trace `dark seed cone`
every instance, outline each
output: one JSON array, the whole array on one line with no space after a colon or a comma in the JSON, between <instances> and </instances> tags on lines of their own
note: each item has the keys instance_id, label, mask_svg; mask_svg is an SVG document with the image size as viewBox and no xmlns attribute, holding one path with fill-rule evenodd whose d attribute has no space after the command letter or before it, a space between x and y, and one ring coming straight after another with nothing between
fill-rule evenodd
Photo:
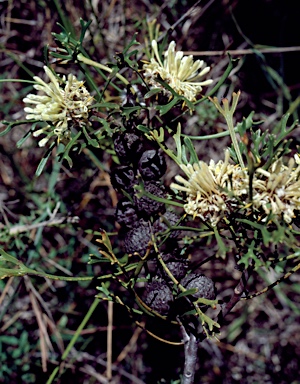
<instances>
[{"instance_id":1,"label":"dark seed cone","mask_svg":"<svg viewBox=\"0 0 300 384\"><path fill-rule=\"evenodd\" d=\"M134 201L139 211L146 214L148 217L156 214L160 212L165 212L165 204L157 201L145 195L144 195L139 198L136 196L134 196ZM159 183L161 182L155 181L145 181L144 186L145 191L150 193L156 196L163 198L165 197L165 190L164 186Z\"/></svg>"},{"instance_id":2,"label":"dark seed cone","mask_svg":"<svg viewBox=\"0 0 300 384\"><path fill-rule=\"evenodd\" d=\"M134 204L129 200L125 198L122 198L118 203L116 207L115 217L117 222L122 226L124 226L128 228L135 228L138 223L139 219Z\"/></svg>"},{"instance_id":3,"label":"dark seed cone","mask_svg":"<svg viewBox=\"0 0 300 384\"><path fill-rule=\"evenodd\" d=\"M144 302L152 309L162 315L167 315L170 309L170 305L173 300L173 296L171 291L164 281L158 280L160 279L156 279L151 282L147 284L144 296Z\"/></svg>"},{"instance_id":4,"label":"dark seed cone","mask_svg":"<svg viewBox=\"0 0 300 384\"><path fill-rule=\"evenodd\" d=\"M121 191L122 189L128 192L129 192L133 190L133 186L136 182L135 175L133 168L124 164L113 169L111 173L111 183L114 189Z\"/></svg>"},{"instance_id":5,"label":"dark seed cone","mask_svg":"<svg viewBox=\"0 0 300 384\"><path fill-rule=\"evenodd\" d=\"M183 278L180 283L182 286L188 290L193 288L197 288L198 291L195 294L191 295L195 298L203 298L211 300L215 299L216 295L214 282L209 278L202 274L192 273Z\"/></svg>"},{"instance_id":6,"label":"dark seed cone","mask_svg":"<svg viewBox=\"0 0 300 384\"><path fill-rule=\"evenodd\" d=\"M138 163L138 169L140 173L144 180L158 180L165 174L166 170L166 165L165 158L159 150L155 149L149 149L144 152L141 157Z\"/></svg>"},{"instance_id":7,"label":"dark seed cone","mask_svg":"<svg viewBox=\"0 0 300 384\"><path fill-rule=\"evenodd\" d=\"M116 153L118 157L122 163L130 163L136 160L136 157L142 153L143 149L143 138L140 136L132 132L118 132L113 135L114 148Z\"/></svg>"},{"instance_id":8,"label":"dark seed cone","mask_svg":"<svg viewBox=\"0 0 300 384\"><path fill-rule=\"evenodd\" d=\"M179 218L174 212L168 211L167 212L153 223L153 232L156 233L161 233L165 231L170 227L168 226L175 226L177 222L178 224ZM180 234L180 230L175 230L171 232L170 237L171 238L175 238Z\"/></svg>"},{"instance_id":9,"label":"dark seed cone","mask_svg":"<svg viewBox=\"0 0 300 384\"><path fill-rule=\"evenodd\" d=\"M145 220L140 220L137 224L136 228L131 229L125 234L124 241L124 246L126 253L131 254L135 252L139 253L142 257L145 255L148 249L149 243L151 239L151 229L150 224L144 221Z\"/></svg>"},{"instance_id":10,"label":"dark seed cone","mask_svg":"<svg viewBox=\"0 0 300 384\"><path fill-rule=\"evenodd\" d=\"M169 253L167 254L161 254L162 258L166 265L169 270L172 274L176 280L180 280L185 276L188 269L189 263L189 261L185 258L179 256L179 255ZM157 275L162 277L163 278L169 282L170 278L165 270L159 261L158 259L157 262L158 268Z\"/></svg>"}]
</instances>

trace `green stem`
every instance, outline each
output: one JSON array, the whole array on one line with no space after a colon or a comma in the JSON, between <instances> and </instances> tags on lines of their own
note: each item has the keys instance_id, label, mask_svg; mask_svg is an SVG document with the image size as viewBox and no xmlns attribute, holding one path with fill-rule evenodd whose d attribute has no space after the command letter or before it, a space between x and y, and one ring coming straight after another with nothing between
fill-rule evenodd
<instances>
[{"instance_id":1,"label":"green stem","mask_svg":"<svg viewBox=\"0 0 300 384\"><path fill-rule=\"evenodd\" d=\"M238 160L243 170L244 168L245 170L245 165L243 161L239 147L236 136L234 128L233 123L232 115L225 113L225 116L224 114L228 127L229 131L233 145L238 158Z\"/></svg>"},{"instance_id":2,"label":"green stem","mask_svg":"<svg viewBox=\"0 0 300 384\"><path fill-rule=\"evenodd\" d=\"M84 63L88 65L90 65L103 70L107 72L112 73L113 71L114 70L100 63L98 63L90 59L86 58L83 54L79 53L77 56L77 60ZM115 76L121 80L125 85L127 85L129 84L128 80L118 73L116 73Z\"/></svg>"},{"instance_id":3,"label":"green stem","mask_svg":"<svg viewBox=\"0 0 300 384\"><path fill-rule=\"evenodd\" d=\"M32 275L34 275L47 278L53 280L72 281L90 281L94 279L94 276L77 277L65 276L61 276L53 275L41 272L33 271L35 270L31 270L27 272L27 274Z\"/></svg>"},{"instance_id":4,"label":"green stem","mask_svg":"<svg viewBox=\"0 0 300 384\"><path fill-rule=\"evenodd\" d=\"M15 82L20 83L20 82L32 84L36 84L36 82L34 81L29 80L15 79L0 79L0 83L5 82Z\"/></svg>"},{"instance_id":5,"label":"green stem","mask_svg":"<svg viewBox=\"0 0 300 384\"><path fill-rule=\"evenodd\" d=\"M217 98L217 97L212 98L208 98L213 102L215 106L218 110L224 117L226 121L231 138L239 163L243 170L244 168L245 170L245 165L242 158L239 146L237 140L235 132L235 130L233 122L233 116L237 106L239 97L240 95L240 91L236 93L234 92L232 96L232 105L230 109L229 104L229 103L228 99L224 98L222 101L223 105L223 109L221 106Z\"/></svg>"},{"instance_id":6,"label":"green stem","mask_svg":"<svg viewBox=\"0 0 300 384\"><path fill-rule=\"evenodd\" d=\"M75 277L71 276L60 276L49 274L42 272L29 268L22 263L18 263L19 269L21 270L12 270L10 271L15 271L17 272L19 276L28 275L33 275L46 278L53 280L70 281L90 281L94 279L94 276Z\"/></svg>"},{"instance_id":7,"label":"green stem","mask_svg":"<svg viewBox=\"0 0 300 384\"><path fill-rule=\"evenodd\" d=\"M69 343L67 347L62 356L61 361L65 361L71 350L75 344L80 335L80 334L89 320L98 305L100 301L100 300L96 298L92 304L84 318ZM55 378L60 368L60 365L54 369L46 384L51 384Z\"/></svg>"},{"instance_id":8,"label":"green stem","mask_svg":"<svg viewBox=\"0 0 300 384\"><path fill-rule=\"evenodd\" d=\"M215 134L200 136L193 136L180 133L182 137L187 137L193 140L203 140L214 139L224 137L230 135L230 132L228 131L225 131ZM235 127L234 130L236 132L238 131L238 127Z\"/></svg>"},{"instance_id":9,"label":"green stem","mask_svg":"<svg viewBox=\"0 0 300 384\"><path fill-rule=\"evenodd\" d=\"M162 198L151 193L145 190L141 187L142 188L135 188L138 192L142 191L141 196L145 196L148 197L153 200L170 205L175 206L182 208L183 208L184 204L180 203L181 202L174 201L164 198Z\"/></svg>"}]
</instances>

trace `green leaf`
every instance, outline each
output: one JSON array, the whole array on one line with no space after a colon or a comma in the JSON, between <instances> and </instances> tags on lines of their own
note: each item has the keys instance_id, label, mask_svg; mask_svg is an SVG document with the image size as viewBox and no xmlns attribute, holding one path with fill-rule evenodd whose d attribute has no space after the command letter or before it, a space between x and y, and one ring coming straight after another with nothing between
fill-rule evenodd
<instances>
[{"instance_id":1,"label":"green leaf","mask_svg":"<svg viewBox=\"0 0 300 384\"><path fill-rule=\"evenodd\" d=\"M16 276L22 276L27 273L26 272L26 266L15 257L9 254L2 249L0 247L0 279L3 279L7 277Z\"/></svg>"},{"instance_id":2,"label":"green leaf","mask_svg":"<svg viewBox=\"0 0 300 384\"><path fill-rule=\"evenodd\" d=\"M7 125L7 127L4 131L0 132L0 137L5 135L14 127L19 125L26 124L30 123L30 120L20 120L11 122L3 120L0 122L4 125Z\"/></svg>"},{"instance_id":3,"label":"green leaf","mask_svg":"<svg viewBox=\"0 0 300 384\"><path fill-rule=\"evenodd\" d=\"M195 295L193 294L197 293L198 289L196 288L192 288L190 289L183 291L185 292L180 292L177 297L177 298L186 297L184 296Z\"/></svg>"},{"instance_id":4,"label":"green leaf","mask_svg":"<svg viewBox=\"0 0 300 384\"><path fill-rule=\"evenodd\" d=\"M196 163L200 162L199 161L197 154L193 145L189 137L184 137L184 142L186 146L188 149L190 156L189 162L193 164Z\"/></svg>"},{"instance_id":5,"label":"green leaf","mask_svg":"<svg viewBox=\"0 0 300 384\"><path fill-rule=\"evenodd\" d=\"M196 309L192 309L194 310L190 310L184 313L182 316L188 316L193 315L191 316L197 315L197 313Z\"/></svg>"},{"instance_id":6,"label":"green leaf","mask_svg":"<svg viewBox=\"0 0 300 384\"><path fill-rule=\"evenodd\" d=\"M145 312L135 309L136 308L132 308L131 310L134 314L135 313L139 315L141 315Z\"/></svg>"},{"instance_id":7,"label":"green leaf","mask_svg":"<svg viewBox=\"0 0 300 384\"><path fill-rule=\"evenodd\" d=\"M108 289L108 284L106 283L102 283L102 285L101 286L97 286L96 289L103 293L107 298L111 297L110 291Z\"/></svg>"},{"instance_id":8,"label":"green leaf","mask_svg":"<svg viewBox=\"0 0 300 384\"><path fill-rule=\"evenodd\" d=\"M13 264L14 265L21 265L22 263L15 257L9 254L2 249L0 247L0 263L2 259Z\"/></svg>"},{"instance_id":9,"label":"green leaf","mask_svg":"<svg viewBox=\"0 0 300 384\"><path fill-rule=\"evenodd\" d=\"M23 143L27 140L29 136L31 136L33 129L30 130L16 143L16 147L19 148L23 145Z\"/></svg>"},{"instance_id":10,"label":"green leaf","mask_svg":"<svg viewBox=\"0 0 300 384\"><path fill-rule=\"evenodd\" d=\"M149 130L150 131L148 127L140 124L138 126L137 124L137 129L144 133L145 133L149 134ZM163 133L163 129L161 126L162 131Z\"/></svg>"},{"instance_id":11,"label":"green leaf","mask_svg":"<svg viewBox=\"0 0 300 384\"><path fill-rule=\"evenodd\" d=\"M39 164L35 173L36 176L40 176L50 156L52 151L56 144L57 143L53 142L41 160Z\"/></svg>"},{"instance_id":12,"label":"green leaf","mask_svg":"<svg viewBox=\"0 0 300 384\"><path fill-rule=\"evenodd\" d=\"M12 336L1 335L0 338L0 342L7 343L5 344L12 345L18 345L19 343L19 338Z\"/></svg>"},{"instance_id":13,"label":"green leaf","mask_svg":"<svg viewBox=\"0 0 300 384\"><path fill-rule=\"evenodd\" d=\"M91 265L98 263L110 262L107 259L107 258L95 256L96 255L90 255L89 259L88 264Z\"/></svg>"},{"instance_id":14,"label":"green leaf","mask_svg":"<svg viewBox=\"0 0 300 384\"><path fill-rule=\"evenodd\" d=\"M2 121L1 122L2 124L7 125L7 127L4 131L0 132L0 137L6 135L13 127L14 126L12 122Z\"/></svg>"},{"instance_id":15,"label":"green leaf","mask_svg":"<svg viewBox=\"0 0 300 384\"><path fill-rule=\"evenodd\" d=\"M254 261L255 268L258 268L264 265L264 263L256 254L257 250L255 248L255 242L254 239L248 247L248 250L241 258L238 262L239 265L243 263L246 270Z\"/></svg>"},{"instance_id":16,"label":"green leaf","mask_svg":"<svg viewBox=\"0 0 300 384\"><path fill-rule=\"evenodd\" d=\"M159 110L161 116L165 114L175 106L180 100L178 97L174 97L168 104L160 106L160 105L155 108L158 110Z\"/></svg>"},{"instance_id":17,"label":"green leaf","mask_svg":"<svg viewBox=\"0 0 300 384\"><path fill-rule=\"evenodd\" d=\"M131 107L123 107L122 110L123 113L126 117L126 119L129 119L131 114L135 113L137 111L141 110L141 107L139 106L133 106Z\"/></svg>"},{"instance_id":18,"label":"green leaf","mask_svg":"<svg viewBox=\"0 0 300 384\"><path fill-rule=\"evenodd\" d=\"M82 133L81 131L77 133L66 146L58 155L61 159L61 160L64 159L68 162L70 168L72 168L73 164L73 162L70 156L69 155L70 150L72 149L74 145L78 144L78 140Z\"/></svg>"},{"instance_id":19,"label":"green leaf","mask_svg":"<svg viewBox=\"0 0 300 384\"><path fill-rule=\"evenodd\" d=\"M128 54L128 50L134 45L140 45L140 44L136 39L136 38L138 34L136 31L132 37L132 38L128 44L125 48L123 52L124 56L128 55L128 56L132 55L132 52L129 52Z\"/></svg>"},{"instance_id":20,"label":"green leaf","mask_svg":"<svg viewBox=\"0 0 300 384\"><path fill-rule=\"evenodd\" d=\"M88 133L85 127L82 127L83 132L85 137L90 145L96 148L99 148L100 146L97 140L96 139L92 139Z\"/></svg>"},{"instance_id":21,"label":"green leaf","mask_svg":"<svg viewBox=\"0 0 300 384\"><path fill-rule=\"evenodd\" d=\"M224 259L226 258L227 248L220 235L216 227L213 227L214 232L216 240L219 248L218 255L220 255L222 259Z\"/></svg>"},{"instance_id":22,"label":"green leaf","mask_svg":"<svg viewBox=\"0 0 300 384\"><path fill-rule=\"evenodd\" d=\"M291 132L297 127L298 123L298 121L297 120L293 122L292 126L289 128L285 127L287 126L287 122L290 116L289 112L288 114L287 112L282 118L280 122L279 130L279 134L275 143L275 145L277 145Z\"/></svg>"},{"instance_id":23,"label":"green leaf","mask_svg":"<svg viewBox=\"0 0 300 384\"><path fill-rule=\"evenodd\" d=\"M84 39L84 37L88 28L92 22L92 20L86 21L88 22L84 21L81 17L80 19L81 31L79 39L80 44L82 44Z\"/></svg>"},{"instance_id":24,"label":"green leaf","mask_svg":"<svg viewBox=\"0 0 300 384\"><path fill-rule=\"evenodd\" d=\"M102 103L97 103L92 105L91 108L91 109L94 108L113 109L115 110L119 109L119 104L110 102L100 102Z\"/></svg>"},{"instance_id":25,"label":"green leaf","mask_svg":"<svg viewBox=\"0 0 300 384\"><path fill-rule=\"evenodd\" d=\"M147 92L144 96L144 99L146 99L150 98L155 95L157 95L157 94L162 92L162 89L160 88L152 88L151 90Z\"/></svg>"}]
</instances>

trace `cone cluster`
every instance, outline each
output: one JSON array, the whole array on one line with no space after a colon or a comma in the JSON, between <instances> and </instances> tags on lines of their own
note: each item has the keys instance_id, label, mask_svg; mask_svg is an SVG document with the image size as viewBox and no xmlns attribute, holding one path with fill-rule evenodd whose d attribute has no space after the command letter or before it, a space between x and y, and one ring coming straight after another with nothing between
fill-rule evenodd
<instances>
[{"instance_id":1,"label":"cone cluster","mask_svg":"<svg viewBox=\"0 0 300 384\"><path fill-rule=\"evenodd\" d=\"M174 212L166 209L165 201L167 192L162 182L163 177L167 169L166 163L163 155L155 144L147 139L135 129L131 127L124 132L117 132L113 137L115 151L121 164L112 169L111 176L112 185L120 195L115 214L115 218L121 228L119 233L125 252L130 255L137 255L147 260L146 265L147 270L152 278L146 283L143 299L144 303L154 311L165 316L171 315L174 311L178 313L178 304L180 300L175 299L181 291L178 287L179 283L187 289L196 288L197 292L191 297L193 301L200 297L210 299L215 299L214 284L212 280L200 274L188 274L189 262L184 249L180 248L179 243L180 230L175 229L180 220L179 216Z\"/></svg>"}]
</instances>

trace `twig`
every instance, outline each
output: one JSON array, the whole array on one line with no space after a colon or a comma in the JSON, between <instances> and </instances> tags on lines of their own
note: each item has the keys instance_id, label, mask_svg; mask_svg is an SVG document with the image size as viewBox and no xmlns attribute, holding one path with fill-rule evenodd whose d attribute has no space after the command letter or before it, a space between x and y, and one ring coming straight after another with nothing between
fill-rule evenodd
<instances>
[{"instance_id":1,"label":"twig","mask_svg":"<svg viewBox=\"0 0 300 384\"><path fill-rule=\"evenodd\" d=\"M14 276L10 277L6 284L6 286L4 288L3 292L1 293L0 300L0 307L2 303L12 284L14 277L12 277Z\"/></svg>"},{"instance_id":2,"label":"twig","mask_svg":"<svg viewBox=\"0 0 300 384\"><path fill-rule=\"evenodd\" d=\"M108 317L107 336L107 367L106 376L108 380L112 380L112 340L113 320L113 302L109 300L108 305Z\"/></svg>"},{"instance_id":3,"label":"twig","mask_svg":"<svg viewBox=\"0 0 300 384\"><path fill-rule=\"evenodd\" d=\"M187 333L185 327L181 324L180 328L183 336L184 346L184 351L185 359L183 376L181 382L181 384L192 384L194 383L194 379L196 367L197 357L198 343L195 335L191 332L190 333L190 334Z\"/></svg>"},{"instance_id":4,"label":"twig","mask_svg":"<svg viewBox=\"0 0 300 384\"><path fill-rule=\"evenodd\" d=\"M232 296L228 303L224 304L219 314L218 319L218 324L222 323L224 319L233 308L240 300L242 296L246 289L246 285L253 269L249 267L243 271L242 275L238 284L235 288Z\"/></svg>"},{"instance_id":5,"label":"twig","mask_svg":"<svg viewBox=\"0 0 300 384\"><path fill-rule=\"evenodd\" d=\"M42 366L43 372L47 372L48 350L46 341L46 337L45 337L47 332L46 327L43 320L41 310L37 302L36 298L29 288L26 283L27 281L25 276L25 284L29 293L29 297L32 304L32 307L35 314L39 329L40 341L40 345L42 362Z\"/></svg>"},{"instance_id":6,"label":"twig","mask_svg":"<svg viewBox=\"0 0 300 384\"><path fill-rule=\"evenodd\" d=\"M274 53L295 52L300 51L300 47L299 46L296 46L292 47L281 47L259 48L243 49L229 50L225 49L221 51L184 51L184 55L203 56L224 56L228 53L233 56L244 55L254 54L258 52L261 53Z\"/></svg>"},{"instance_id":7,"label":"twig","mask_svg":"<svg viewBox=\"0 0 300 384\"><path fill-rule=\"evenodd\" d=\"M89 354L85 352L80 353L76 351L76 360L81 362L92 361L102 366L107 367L107 361L98 356L96 357ZM132 374L128 372L124 369L120 367L113 364L112 367L112 371L117 373L117 374L125 377L129 379L132 384L146 384L146 383Z\"/></svg>"},{"instance_id":8,"label":"twig","mask_svg":"<svg viewBox=\"0 0 300 384\"><path fill-rule=\"evenodd\" d=\"M84 318L79 326L76 331L76 332L70 341L65 350L61 358L61 361L59 365L55 367L55 368L47 381L47 384L51 384L54 380L59 371L60 368L65 362L76 342L81 332L86 325L93 313L97 307L100 301L96 297Z\"/></svg>"},{"instance_id":9,"label":"twig","mask_svg":"<svg viewBox=\"0 0 300 384\"><path fill-rule=\"evenodd\" d=\"M13 227L9 229L9 234L12 235L16 235L22 232L24 232L29 231L33 229L37 229L41 227L53 225L57 225L61 224L65 222L78 222L79 218L78 217L74 217L70 218L71 220L67 217L62 217L60 218L50 218L49 220L43 221L44 222L28 225L18 225Z\"/></svg>"},{"instance_id":10,"label":"twig","mask_svg":"<svg viewBox=\"0 0 300 384\"><path fill-rule=\"evenodd\" d=\"M139 337L139 336L143 330L143 328L137 327L134 332L131 338L128 343L123 349L116 359L114 363L116 365L120 363L121 361L125 359L128 354L133 348L136 344ZM142 323L143 327L145 324L146 323Z\"/></svg>"}]
</instances>

